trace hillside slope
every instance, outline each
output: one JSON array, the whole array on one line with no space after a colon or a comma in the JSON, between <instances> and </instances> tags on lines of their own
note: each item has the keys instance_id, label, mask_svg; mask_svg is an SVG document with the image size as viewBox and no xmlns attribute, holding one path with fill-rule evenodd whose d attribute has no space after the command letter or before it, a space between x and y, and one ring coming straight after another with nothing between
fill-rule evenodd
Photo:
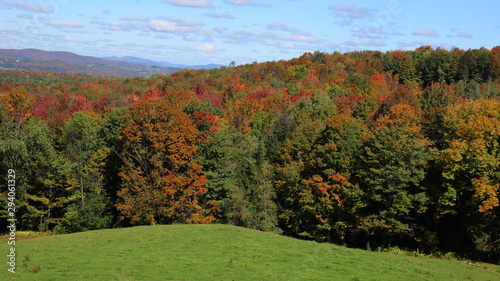
<instances>
[{"instance_id":1,"label":"hillside slope","mask_svg":"<svg viewBox=\"0 0 500 281\"><path fill-rule=\"evenodd\" d=\"M77 73L93 75L106 76L135 77L147 77L154 73L161 73L168 74L180 70L180 68L162 67L158 66L154 67L137 63L121 61L116 61L87 56L82 56L71 52L53 51L46 51L35 49L24 49L20 50L12 49L0 49L0 68L9 69L39 71L45 71L61 73Z\"/></svg>"},{"instance_id":2,"label":"hillside slope","mask_svg":"<svg viewBox=\"0 0 500 281\"><path fill-rule=\"evenodd\" d=\"M4 270L0 271L0 280L500 280L500 273L474 267L457 262L394 255L353 249L308 241L302 241L273 234L225 225L172 225L170 226L146 226L122 229L104 230L38 238L27 240L18 240L16 246L17 266L15 274L9 273L4 262ZM1 241L0 252L4 255L7 251L6 239ZM35 273L37 265L41 269Z\"/></svg>"}]
</instances>

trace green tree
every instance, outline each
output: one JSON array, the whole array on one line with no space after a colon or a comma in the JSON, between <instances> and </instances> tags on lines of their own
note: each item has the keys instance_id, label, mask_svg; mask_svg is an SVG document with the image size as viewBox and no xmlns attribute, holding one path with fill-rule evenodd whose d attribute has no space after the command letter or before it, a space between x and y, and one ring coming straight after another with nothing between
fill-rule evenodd
<instances>
[{"instance_id":1,"label":"green tree","mask_svg":"<svg viewBox=\"0 0 500 281\"><path fill-rule=\"evenodd\" d=\"M280 217L283 229L289 234L315 239L347 243L352 237L351 233L356 231L358 223L358 209L364 205L359 201L361 197L361 191L356 183L352 181L356 172L357 161L363 142L364 126L359 120L344 116L330 117L321 127L314 123L314 129L307 129L303 127L295 133L291 139L287 140L281 150L276 183L281 210Z\"/></svg>"},{"instance_id":2,"label":"green tree","mask_svg":"<svg viewBox=\"0 0 500 281\"><path fill-rule=\"evenodd\" d=\"M88 179L94 175L90 171L89 163L91 158L97 151L102 142L98 139L99 124L96 116L92 116L92 113L79 112L75 112L72 117L65 125L62 131L61 142L64 151L68 160L72 163L75 174L77 178L80 191L81 207L85 206L85 190L91 190L91 188L87 186L87 181L93 181L93 179ZM101 188L99 180L97 180L97 189Z\"/></svg>"},{"instance_id":3,"label":"green tree","mask_svg":"<svg viewBox=\"0 0 500 281\"><path fill-rule=\"evenodd\" d=\"M426 210L427 198L425 190L421 183L424 178L427 165L430 158L429 142L422 133L420 123L421 113L419 109L405 104L393 105L387 113L381 116L370 124L371 133L366 139L358 173L358 179L360 186L364 193L363 201L366 205L361 212L361 227L374 236L382 246L386 246L390 238L399 235L413 238L414 232L418 226L415 219L418 215Z\"/></svg>"},{"instance_id":4,"label":"green tree","mask_svg":"<svg viewBox=\"0 0 500 281\"><path fill-rule=\"evenodd\" d=\"M259 153L266 153L260 148L257 136L244 134L224 121L219 124L218 130L207 138L206 142L201 145L200 157L202 158L203 168L205 174L209 180L207 186L209 198L217 201L222 209L219 215L219 221L265 231L277 231L277 207L275 203L275 192L272 185L273 173L272 167L267 160L260 161Z\"/></svg>"},{"instance_id":5,"label":"green tree","mask_svg":"<svg viewBox=\"0 0 500 281\"><path fill-rule=\"evenodd\" d=\"M57 153L54 147L52 136L46 123L35 118L31 118L18 127L13 120L1 122L0 128L3 132L0 136L0 170L15 169L18 180L16 184L17 215L19 220L18 229L49 231L59 222L64 213L64 209L73 198L67 190L73 187L70 175L70 170L66 163Z\"/></svg>"}]
</instances>

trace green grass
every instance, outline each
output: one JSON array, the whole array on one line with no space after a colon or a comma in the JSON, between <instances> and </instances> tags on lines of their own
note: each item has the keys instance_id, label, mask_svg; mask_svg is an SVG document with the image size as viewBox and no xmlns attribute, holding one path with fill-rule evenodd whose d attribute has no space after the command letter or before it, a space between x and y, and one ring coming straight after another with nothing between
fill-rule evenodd
<instances>
[{"instance_id":1,"label":"green grass","mask_svg":"<svg viewBox=\"0 0 500 281\"><path fill-rule=\"evenodd\" d=\"M16 241L16 274L9 273L7 263L1 262L0 280L285 280L289 281L294 280L500 280L500 273L486 270L457 262L420 257L398 256L385 253L370 252L308 241L302 241L273 234L224 225L174 225L170 226L147 226L122 229L104 230L64 235L42 237ZM8 251L7 240L1 239L0 252L5 262Z\"/></svg>"}]
</instances>

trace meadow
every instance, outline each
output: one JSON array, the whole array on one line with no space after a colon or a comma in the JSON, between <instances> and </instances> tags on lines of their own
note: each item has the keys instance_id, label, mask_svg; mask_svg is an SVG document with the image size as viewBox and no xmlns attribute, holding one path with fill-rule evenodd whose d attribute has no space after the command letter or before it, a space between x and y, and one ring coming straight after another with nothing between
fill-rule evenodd
<instances>
[{"instance_id":1,"label":"meadow","mask_svg":"<svg viewBox=\"0 0 500 281\"><path fill-rule=\"evenodd\" d=\"M17 240L16 247L16 274L9 273L7 264L2 263L3 269L0 273L0 280L500 280L499 267L491 265L489 269L469 265L462 262L375 252L338 246L330 244L299 240L269 233L232 226L231 225L163 225L101 230ZM8 250L7 240L1 238L0 249L4 260Z\"/></svg>"}]
</instances>

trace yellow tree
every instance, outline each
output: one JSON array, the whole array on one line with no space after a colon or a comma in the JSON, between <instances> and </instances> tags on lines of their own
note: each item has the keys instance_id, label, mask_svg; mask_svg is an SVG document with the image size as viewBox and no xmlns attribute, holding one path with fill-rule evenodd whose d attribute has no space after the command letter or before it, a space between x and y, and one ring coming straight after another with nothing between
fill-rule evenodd
<instances>
[{"instance_id":1,"label":"yellow tree","mask_svg":"<svg viewBox=\"0 0 500 281\"><path fill-rule=\"evenodd\" d=\"M474 195L477 210L484 212L498 206L498 192L500 181L500 144L500 101L493 99L482 99L448 107L444 119L444 129L446 141L446 148L441 152L440 160L443 170L443 176L447 179L457 182L456 187L465 185Z\"/></svg>"},{"instance_id":2,"label":"yellow tree","mask_svg":"<svg viewBox=\"0 0 500 281\"><path fill-rule=\"evenodd\" d=\"M500 209L499 205L500 173L500 101L496 99L482 99L478 100L471 100L461 104L452 105L447 107L443 122L443 129L445 140L444 146L438 158L438 163L441 167L446 189L439 201L442 215L447 213L446 218L461 226L450 230L453 234L462 232L462 241L472 243L476 251L489 256L493 253L500 255ZM457 248L462 249L464 243L460 243Z\"/></svg>"},{"instance_id":3,"label":"yellow tree","mask_svg":"<svg viewBox=\"0 0 500 281\"><path fill-rule=\"evenodd\" d=\"M33 99L29 94L24 88L12 88L8 94L0 95L0 102L9 113L19 127L25 120L31 116L31 111Z\"/></svg>"},{"instance_id":4,"label":"yellow tree","mask_svg":"<svg viewBox=\"0 0 500 281\"><path fill-rule=\"evenodd\" d=\"M123 128L119 137L122 147L121 156L124 163L120 175L123 181L123 187L117 194L121 201L115 205L120 212L120 218L129 220L133 224L198 223L212 223L215 219L211 212L215 207L214 203L204 200L205 186L207 179L202 175L201 166L192 160L198 148L196 144L198 137L198 131L187 115L165 100L159 99L152 99L135 103L123 117Z\"/></svg>"}]
</instances>

